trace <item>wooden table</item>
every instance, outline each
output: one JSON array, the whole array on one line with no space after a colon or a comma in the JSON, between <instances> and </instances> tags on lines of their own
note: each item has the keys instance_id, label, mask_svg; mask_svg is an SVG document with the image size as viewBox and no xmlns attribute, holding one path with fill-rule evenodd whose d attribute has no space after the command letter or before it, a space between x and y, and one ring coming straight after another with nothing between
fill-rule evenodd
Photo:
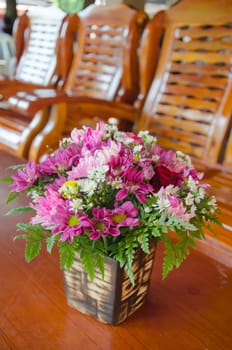
<instances>
[{"instance_id":1,"label":"wooden table","mask_svg":"<svg viewBox=\"0 0 232 350\"><path fill-rule=\"evenodd\" d=\"M0 274L1 278L0 297L0 349L44 350L51 349L77 350L81 349L90 350L157 350L232 350L232 334L231 330L232 322L232 269L204 255L198 251L194 251L187 261L176 271L170 274L167 280L161 281L161 269L162 247L158 249L148 298L146 304L122 324L118 326L112 326L101 323L88 316L83 315L67 305L65 298L63 279L62 273L59 269L59 263L57 253L51 256L44 251L36 260L29 264L24 261L24 241L19 240L13 241L16 222L21 221L15 216L4 216L4 213L12 206L6 207L4 203L8 191L6 184L0 183ZM8 172L5 168L20 161L0 150L0 177L5 177ZM24 198L16 205L27 203Z\"/></svg>"}]
</instances>

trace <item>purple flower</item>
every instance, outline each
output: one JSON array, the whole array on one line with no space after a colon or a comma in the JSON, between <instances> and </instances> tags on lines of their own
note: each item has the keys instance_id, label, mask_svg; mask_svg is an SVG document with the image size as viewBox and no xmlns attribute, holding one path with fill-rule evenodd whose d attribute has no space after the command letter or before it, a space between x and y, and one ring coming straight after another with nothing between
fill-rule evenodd
<instances>
[{"instance_id":1,"label":"purple flower","mask_svg":"<svg viewBox=\"0 0 232 350\"><path fill-rule=\"evenodd\" d=\"M54 218L56 218L57 212L57 207L65 207L65 202L64 200L56 190L53 190L52 186L48 187L48 188L44 195L45 196L39 196L36 198L36 202L35 204L31 203L30 205L36 212L36 216L35 216L31 219L31 223L34 224L40 224L45 227L52 227L54 224Z\"/></svg>"},{"instance_id":2,"label":"purple flower","mask_svg":"<svg viewBox=\"0 0 232 350\"><path fill-rule=\"evenodd\" d=\"M80 148L75 143L72 144L66 148L57 151L53 154L48 156L45 160L40 163L39 168L41 175L48 174L56 174L65 170L70 169L73 165L77 164L80 157Z\"/></svg>"},{"instance_id":3,"label":"purple flower","mask_svg":"<svg viewBox=\"0 0 232 350\"><path fill-rule=\"evenodd\" d=\"M90 128L86 128L85 135L84 133L83 138L82 143L83 141L82 148L83 150L88 149L86 150L95 151L96 149L100 149L105 142L103 142L103 137L104 137L106 133L104 124L105 123L101 122L99 123L98 123L95 130L89 127Z\"/></svg>"},{"instance_id":4,"label":"purple flower","mask_svg":"<svg viewBox=\"0 0 232 350\"><path fill-rule=\"evenodd\" d=\"M129 193L130 193L134 194L137 199L140 203L145 203L146 201L146 194L148 194L154 188L149 184L147 184L144 180L144 175L143 171L140 170L135 168L132 168L128 170L128 171L125 175L124 179L123 180L122 189L117 192L116 196L116 200L120 201L125 199Z\"/></svg>"},{"instance_id":5,"label":"purple flower","mask_svg":"<svg viewBox=\"0 0 232 350\"><path fill-rule=\"evenodd\" d=\"M56 209L56 213L53 217L53 222L54 226L52 230L53 234L56 234L61 233L61 241L67 241L71 243L72 242L74 237L77 236L81 235L85 232L83 231L91 229L92 225L91 221L86 214L78 213L80 214L75 214L70 212L68 201L66 201L64 205L58 205Z\"/></svg>"},{"instance_id":6,"label":"purple flower","mask_svg":"<svg viewBox=\"0 0 232 350\"><path fill-rule=\"evenodd\" d=\"M21 192L30 186L33 185L38 178L39 171L35 161L32 161L27 163L24 169L18 169L17 171L17 175L13 175L12 177L13 181L11 185L10 183L10 188L12 192Z\"/></svg>"},{"instance_id":7,"label":"purple flower","mask_svg":"<svg viewBox=\"0 0 232 350\"><path fill-rule=\"evenodd\" d=\"M117 228L111 226L111 210L104 208L98 209L100 208L93 208L92 210L93 218L92 222L93 224L92 228L91 228L89 236L91 240L97 240L101 238L102 236L106 236L110 235L112 236L116 236L120 235L120 230Z\"/></svg>"},{"instance_id":8,"label":"purple flower","mask_svg":"<svg viewBox=\"0 0 232 350\"><path fill-rule=\"evenodd\" d=\"M114 211L113 209L112 212L112 217L111 215L113 225L117 226L117 228L122 227L134 227L139 225L140 223L139 219L137 218L138 214L138 209L134 206L132 202L128 201L127 201L120 206L119 207L116 203Z\"/></svg>"},{"instance_id":9,"label":"purple flower","mask_svg":"<svg viewBox=\"0 0 232 350\"><path fill-rule=\"evenodd\" d=\"M125 175L129 168L131 168L133 165L133 155L131 151L126 149L122 147L122 148L118 154L112 157L109 164L110 168L109 173L109 177L112 176L114 178L118 176L122 177Z\"/></svg>"}]
</instances>

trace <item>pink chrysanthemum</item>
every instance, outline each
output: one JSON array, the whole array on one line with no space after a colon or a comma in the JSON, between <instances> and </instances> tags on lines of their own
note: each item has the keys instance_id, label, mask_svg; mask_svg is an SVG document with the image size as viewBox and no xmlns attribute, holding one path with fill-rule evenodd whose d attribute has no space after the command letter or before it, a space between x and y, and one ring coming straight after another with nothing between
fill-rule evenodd
<instances>
[{"instance_id":1,"label":"pink chrysanthemum","mask_svg":"<svg viewBox=\"0 0 232 350\"><path fill-rule=\"evenodd\" d=\"M134 206L132 202L128 201L127 201L120 206L116 204L111 216L113 225L117 226L117 228L124 227L134 227L139 225L140 223L139 219L137 218L138 214L138 209Z\"/></svg>"},{"instance_id":2,"label":"pink chrysanthemum","mask_svg":"<svg viewBox=\"0 0 232 350\"><path fill-rule=\"evenodd\" d=\"M68 204L68 200L67 202L66 200L65 205L58 205L56 209L56 213L55 217L53 217L54 226L52 230L53 234L56 234L61 233L61 241L67 241L71 243L72 242L74 237L77 236L84 234L84 230L90 230L92 226L91 220L90 220L86 214L80 214L82 213L77 214L71 213Z\"/></svg>"},{"instance_id":3,"label":"pink chrysanthemum","mask_svg":"<svg viewBox=\"0 0 232 350\"><path fill-rule=\"evenodd\" d=\"M144 182L144 174L141 170L135 168L129 169L123 180L122 187L122 188L116 195L116 200L121 201L119 200L124 200L128 195L129 193L134 194L137 199L140 203L145 203L146 201L146 196L153 188L151 185Z\"/></svg>"},{"instance_id":4,"label":"pink chrysanthemum","mask_svg":"<svg viewBox=\"0 0 232 350\"><path fill-rule=\"evenodd\" d=\"M91 240L98 240L100 237L105 236L111 235L112 236L116 236L120 235L120 230L117 228L111 226L112 221L111 220L111 210L107 210L106 208L100 208L102 209L97 208L93 208L92 210L93 218L92 222L93 224L92 228L90 229L89 236Z\"/></svg>"},{"instance_id":5,"label":"pink chrysanthemum","mask_svg":"<svg viewBox=\"0 0 232 350\"><path fill-rule=\"evenodd\" d=\"M74 143L67 147L57 151L53 154L48 156L45 160L41 162L39 166L39 170L42 176L44 175L51 174L56 174L65 170L70 169L73 165L77 163L80 157L80 148Z\"/></svg>"},{"instance_id":6,"label":"pink chrysanthemum","mask_svg":"<svg viewBox=\"0 0 232 350\"><path fill-rule=\"evenodd\" d=\"M26 164L25 169L19 169L17 170L17 174L12 176L13 182L9 185L12 192L21 192L23 191L30 186L33 185L38 178L39 173L38 168L34 160Z\"/></svg>"},{"instance_id":7,"label":"pink chrysanthemum","mask_svg":"<svg viewBox=\"0 0 232 350\"><path fill-rule=\"evenodd\" d=\"M35 216L31 219L31 223L34 224L40 224L44 227L53 227L54 223L54 218L56 217L57 213L57 207L65 207L65 202L64 200L57 191L52 189L48 187L47 191L45 192L44 196L38 196L36 199L36 204L30 203L30 205L36 212L36 216Z\"/></svg>"}]
</instances>

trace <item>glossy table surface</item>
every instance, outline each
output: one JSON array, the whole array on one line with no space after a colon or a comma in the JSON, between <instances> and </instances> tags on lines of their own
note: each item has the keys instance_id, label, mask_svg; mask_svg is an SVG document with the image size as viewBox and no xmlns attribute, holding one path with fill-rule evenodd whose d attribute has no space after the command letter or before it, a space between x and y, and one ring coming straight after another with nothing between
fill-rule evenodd
<instances>
[{"instance_id":1,"label":"glossy table surface","mask_svg":"<svg viewBox=\"0 0 232 350\"><path fill-rule=\"evenodd\" d=\"M13 241L13 237L16 231L15 222L22 221L21 217L3 215L12 207L4 204L8 191L7 184L0 183L0 274L1 278L0 295L0 350L12 349L33 350L61 349L68 350L80 349L91 350L129 350L232 350L232 305L231 301L232 293L232 269L194 250L186 262L176 271L172 272L165 281L161 281L161 272L162 246L158 247L148 298L144 306L122 324L117 326L106 325L69 307L66 303L62 273L59 269L59 263L57 253L51 256L44 251L38 258L29 264L24 261L24 242L20 240ZM21 161L0 151L0 177L5 177L9 172L6 167ZM26 199L21 199L14 205L26 204Z\"/></svg>"}]
</instances>

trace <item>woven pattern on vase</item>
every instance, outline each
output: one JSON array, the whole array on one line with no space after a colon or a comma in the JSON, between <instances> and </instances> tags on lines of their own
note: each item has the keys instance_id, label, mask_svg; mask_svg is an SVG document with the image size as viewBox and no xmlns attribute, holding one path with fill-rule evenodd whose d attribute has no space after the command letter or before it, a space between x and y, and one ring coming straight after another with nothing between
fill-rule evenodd
<instances>
[{"instance_id":1,"label":"woven pattern on vase","mask_svg":"<svg viewBox=\"0 0 232 350\"><path fill-rule=\"evenodd\" d=\"M152 270L155 251L156 247L156 242L150 246L150 253L146 254L140 250L137 251L135 257L133 265L133 270L136 284L132 285L126 273L120 268L119 263L115 260L110 258L106 258L105 265L105 276L103 281L100 272L96 271L94 280L92 283L83 267L78 254L76 254L75 261L70 271L64 270L64 278L67 302L72 307L83 313L90 315L102 322L112 324L119 324L143 305L146 299Z\"/></svg>"}]
</instances>

